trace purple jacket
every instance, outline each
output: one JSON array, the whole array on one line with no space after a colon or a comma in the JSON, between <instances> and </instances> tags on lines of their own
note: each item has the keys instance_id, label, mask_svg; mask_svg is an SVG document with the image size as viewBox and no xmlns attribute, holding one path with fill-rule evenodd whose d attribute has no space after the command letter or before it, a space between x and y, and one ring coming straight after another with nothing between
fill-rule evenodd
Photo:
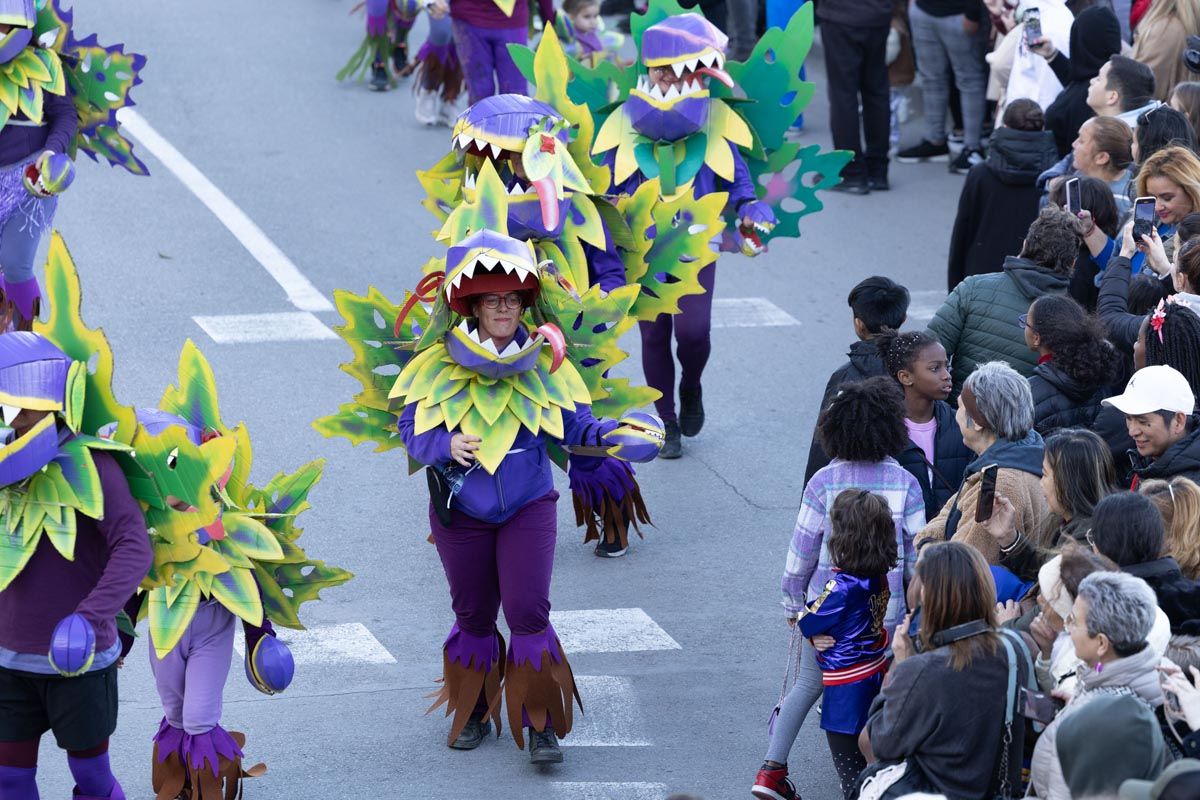
<instances>
[{"instance_id":1,"label":"purple jacket","mask_svg":"<svg viewBox=\"0 0 1200 800\"><path fill-rule=\"evenodd\" d=\"M143 515L115 459L106 452L91 452L97 469L104 501L103 519L97 521L76 512L76 538L73 562L63 559L44 534L26 567L0 595L0 647L20 653L48 654L52 632L59 621L73 613L79 613L95 627L97 654L111 647L117 638L115 617L146 575L152 563L152 551Z\"/></svg>"},{"instance_id":2,"label":"purple jacket","mask_svg":"<svg viewBox=\"0 0 1200 800\"><path fill-rule=\"evenodd\" d=\"M66 95L56 95L45 91L43 98L43 124L39 126L9 123L0 128L0 166L14 165L43 150L66 154L76 134L78 126L78 115L68 87ZM23 114L14 116L14 120L28 122L27 118Z\"/></svg>"},{"instance_id":3,"label":"purple jacket","mask_svg":"<svg viewBox=\"0 0 1200 800\"><path fill-rule=\"evenodd\" d=\"M529 20L529 6L527 0L516 0L511 17L505 15L493 0L450 0L450 15L453 19L461 21L478 28L503 29L528 28ZM553 0L537 0L539 15L546 25L552 25L555 18L555 11ZM460 54L460 58L467 58L468 54Z\"/></svg>"},{"instance_id":4,"label":"purple jacket","mask_svg":"<svg viewBox=\"0 0 1200 800\"><path fill-rule=\"evenodd\" d=\"M485 522L501 523L512 517L526 504L547 494L553 487L550 460L546 451L545 433L533 434L522 425L509 452L493 476L477 465L468 473L462 488L452 502L462 512ZM416 461L431 466L443 466L451 463L450 444L453 433L443 425L420 434L414 434L415 404L407 404L400 418L398 427L408 453ZM577 405L575 411L562 410L563 432L562 445L601 445L601 436L619 426L614 420L598 420L593 417L589 406Z\"/></svg>"},{"instance_id":5,"label":"purple jacket","mask_svg":"<svg viewBox=\"0 0 1200 800\"><path fill-rule=\"evenodd\" d=\"M729 195L725 210L729 212L740 212L741 207L746 203L757 199L755 191L748 167L737 146L732 143L728 143L732 153L735 168L733 182L727 181L717 176L706 163L700 167L693 182L693 197L698 198L720 191L727 191ZM614 187L614 193L632 195L646 179L641 172L635 171L628 179L619 186ZM605 154L604 162L611 168L616 159L613 151Z\"/></svg>"}]
</instances>

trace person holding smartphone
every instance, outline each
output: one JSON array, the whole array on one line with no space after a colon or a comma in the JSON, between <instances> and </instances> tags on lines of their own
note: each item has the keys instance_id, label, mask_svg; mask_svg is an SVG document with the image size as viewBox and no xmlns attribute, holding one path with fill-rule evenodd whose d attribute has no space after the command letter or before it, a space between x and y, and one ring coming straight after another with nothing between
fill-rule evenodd
<instances>
[{"instance_id":1,"label":"person holding smartphone","mask_svg":"<svg viewBox=\"0 0 1200 800\"><path fill-rule=\"evenodd\" d=\"M1020 531L1039 531L1049 510L1041 484L1044 449L1042 437L1034 430L1033 403L1028 381L1002 361L981 364L967 379L960 397L956 418L965 444L977 456L967 467L963 485L942 510L917 536L918 547L927 541L946 540L960 541L978 548L991 565L1000 565L1001 549L983 524L990 518L995 495L1000 494L1008 498L1014 508ZM991 490L985 493L985 475L995 475L987 480Z\"/></svg>"}]
</instances>

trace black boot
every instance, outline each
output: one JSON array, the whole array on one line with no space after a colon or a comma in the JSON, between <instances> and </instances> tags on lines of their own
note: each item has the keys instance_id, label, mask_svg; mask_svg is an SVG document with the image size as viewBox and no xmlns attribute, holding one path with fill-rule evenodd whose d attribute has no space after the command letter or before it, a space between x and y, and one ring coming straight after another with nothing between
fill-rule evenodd
<instances>
[{"instance_id":1,"label":"black boot","mask_svg":"<svg viewBox=\"0 0 1200 800\"><path fill-rule=\"evenodd\" d=\"M679 389L680 400L679 427L683 436L694 437L701 431L705 420L705 414L702 402L702 388L698 386L695 390Z\"/></svg>"},{"instance_id":2,"label":"black boot","mask_svg":"<svg viewBox=\"0 0 1200 800\"><path fill-rule=\"evenodd\" d=\"M664 459L676 459L680 458L682 454L681 441L681 432L679 423L674 421L665 421L664 426L665 438L658 457Z\"/></svg>"},{"instance_id":3,"label":"black boot","mask_svg":"<svg viewBox=\"0 0 1200 800\"><path fill-rule=\"evenodd\" d=\"M595 555L602 558L616 558L624 556L628 552L628 547L624 545L618 540L608 542L603 538L597 544L594 551Z\"/></svg>"},{"instance_id":4,"label":"black boot","mask_svg":"<svg viewBox=\"0 0 1200 800\"><path fill-rule=\"evenodd\" d=\"M530 726L527 730L530 743L530 759L532 764L554 764L563 762L563 754L558 742L557 736L553 729L548 727L540 733Z\"/></svg>"},{"instance_id":5,"label":"black boot","mask_svg":"<svg viewBox=\"0 0 1200 800\"><path fill-rule=\"evenodd\" d=\"M483 714L476 712L471 715L463 730L455 741L449 745L452 749L463 750L472 750L478 747L491 732L491 722L485 719Z\"/></svg>"},{"instance_id":6,"label":"black boot","mask_svg":"<svg viewBox=\"0 0 1200 800\"><path fill-rule=\"evenodd\" d=\"M386 66L382 63L376 63L372 68L371 86L374 90L383 91L389 88L389 79Z\"/></svg>"},{"instance_id":7,"label":"black boot","mask_svg":"<svg viewBox=\"0 0 1200 800\"><path fill-rule=\"evenodd\" d=\"M399 74L403 74L408 63L407 48L406 43L397 43L394 47L392 57L393 69Z\"/></svg>"}]
</instances>

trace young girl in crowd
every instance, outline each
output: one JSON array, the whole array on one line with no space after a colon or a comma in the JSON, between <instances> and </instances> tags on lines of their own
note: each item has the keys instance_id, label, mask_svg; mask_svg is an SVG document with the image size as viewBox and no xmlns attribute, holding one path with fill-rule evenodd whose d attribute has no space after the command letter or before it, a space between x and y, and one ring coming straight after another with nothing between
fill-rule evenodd
<instances>
[{"instance_id":1,"label":"young girl in crowd","mask_svg":"<svg viewBox=\"0 0 1200 800\"><path fill-rule=\"evenodd\" d=\"M596 0L564 0L561 13L556 18L556 30L566 53L574 57L586 66L595 67L604 60L615 59L615 50L620 47L623 38L618 34L612 34L605 30L600 15L600 3Z\"/></svg>"},{"instance_id":2,"label":"young girl in crowd","mask_svg":"<svg viewBox=\"0 0 1200 800\"><path fill-rule=\"evenodd\" d=\"M1168 553L1175 559L1184 575L1192 581L1200 577L1200 486L1186 477L1177 476L1168 480L1149 480L1139 485L1138 491L1152 501L1162 516L1166 530Z\"/></svg>"},{"instance_id":3,"label":"young girl in crowd","mask_svg":"<svg viewBox=\"0 0 1200 800\"><path fill-rule=\"evenodd\" d=\"M1186 115L1191 123L1194 133L1200 134L1200 82L1188 81L1177 84L1170 97L1170 106Z\"/></svg>"},{"instance_id":4,"label":"young girl in crowd","mask_svg":"<svg viewBox=\"0 0 1200 800\"><path fill-rule=\"evenodd\" d=\"M880 690L887 665L888 634L883 627L883 615L891 598L886 575L897 563L898 551L891 510L885 498L864 490L847 490L838 495L830 511L830 534L827 544L834 572L822 591L800 614L797 624L806 639L824 635L833 639L835 644L816 655L824 684L821 721L846 800L853 796L856 780L867 762L858 748L857 736L863 729L871 703Z\"/></svg>"},{"instance_id":5,"label":"young girl in crowd","mask_svg":"<svg viewBox=\"0 0 1200 800\"><path fill-rule=\"evenodd\" d=\"M1065 295L1044 295L1031 304L1023 323L1026 344L1038 355L1038 364L1029 380L1034 403L1034 429L1044 437L1062 428L1078 427L1091 428L1101 408L1102 400L1115 393L1109 390L1120 380L1115 370L1119 362L1115 348L1107 341L1104 327L1073 299Z\"/></svg>"},{"instance_id":6,"label":"young girl in crowd","mask_svg":"<svg viewBox=\"0 0 1200 800\"><path fill-rule=\"evenodd\" d=\"M924 498L926 518L932 519L961 486L964 470L974 456L965 444L955 419L955 409L946 402L952 390L949 361L944 348L938 340L925 331L878 334L875 339L886 370L900 385L904 394L905 412L904 422L908 435L907 447L897 456L898 462L918 480Z\"/></svg>"},{"instance_id":7,"label":"young girl in crowd","mask_svg":"<svg viewBox=\"0 0 1200 800\"><path fill-rule=\"evenodd\" d=\"M891 378L881 376L844 385L818 418L817 434L824 449L834 460L814 474L806 486L788 553L782 585L784 610L791 623L835 576L826 539L831 530L830 512L838 495L847 490L865 490L885 498L890 510L900 563L888 570L887 583L890 594L881 625L890 639L905 610L904 585L917 560L912 538L925 522L924 498L917 480L892 457L906 446L908 439L903 421L905 409L902 395ZM771 732L765 762L756 777L751 793L767 800L794 800L797 796L788 776L787 757L808 712L821 695L823 683L814 645L807 643L801 646L798 676L780 705Z\"/></svg>"}]
</instances>

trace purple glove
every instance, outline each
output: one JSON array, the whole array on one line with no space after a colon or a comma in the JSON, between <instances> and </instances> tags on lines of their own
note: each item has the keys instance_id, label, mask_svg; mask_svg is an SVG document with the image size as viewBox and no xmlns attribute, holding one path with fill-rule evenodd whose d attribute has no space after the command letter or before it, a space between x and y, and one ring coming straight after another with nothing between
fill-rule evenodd
<instances>
[{"instance_id":1,"label":"purple glove","mask_svg":"<svg viewBox=\"0 0 1200 800\"><path fill-rule=\"evenodd\" d=\"M619 419L620 426L601 437L609 447L608 454L621 460L633 462L648 462L656 458L665 438L664 426L660 418L647 412L634 411Z\"/></svg>"},{"instance_id":2,"label":"purple glove","mask_svg":"<svg viewBox=\"0 0 1200 800\"><path fill-rule=\"evenodd\" d=\"M68 616L58 623L53 632L48 656L51 665L57 672L65 677L74 677L84 673L90 668L94 660L96 639L93 626L81 614L75 613Z\"/></svg>"}]
</instances>

